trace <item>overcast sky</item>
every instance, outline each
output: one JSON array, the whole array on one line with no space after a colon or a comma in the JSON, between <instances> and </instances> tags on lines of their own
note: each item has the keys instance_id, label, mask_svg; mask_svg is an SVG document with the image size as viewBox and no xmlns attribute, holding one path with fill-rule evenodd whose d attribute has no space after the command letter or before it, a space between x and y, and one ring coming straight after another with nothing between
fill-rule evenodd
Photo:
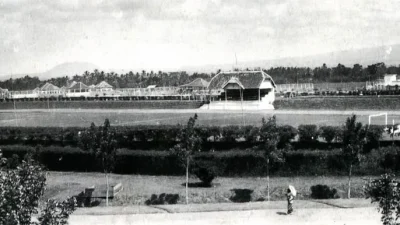
<instances>
[{"instance_id":1,"label":"overcast sky","mask_svg":"<svg viewBox=\"0 0 400 225\"><path fill-rule=\"evenodd\" d=\"M234 0L230 1L214 0L183 1L153 0L134 1L128 0L96 0L92 1L67 0L63 1L49 0L0 0L0 74L42 72L64 62L78 61L94 63L104 69L167 68L178 68L182 66L227 63L232 63L235 59L235 52L241 61L255 60L307 55L343 50L397 44L400 40L400 1L377 1L361 0L357 1L313 0L298 1L276 0L269 1L259 0Z\"/></svg>"}]
</instances>

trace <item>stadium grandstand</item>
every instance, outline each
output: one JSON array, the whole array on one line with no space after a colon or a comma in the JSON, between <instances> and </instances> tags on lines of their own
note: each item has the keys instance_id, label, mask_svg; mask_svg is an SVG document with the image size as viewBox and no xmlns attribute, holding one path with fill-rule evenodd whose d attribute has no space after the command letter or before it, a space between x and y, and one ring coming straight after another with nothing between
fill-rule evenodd
<instances>
[{"instance_id":1,"label":"stadium grandstand","mask_svg":"<svg viewBox=\"0 0 400 225\"><path fill-rule=\"evenodd\" d=\"M276 86L271 76L260 70L261 71L235 71L221 72L211 79L208 88L211 99L210 103L201 107L204 109L274 109L273 104L275 97L275 90Z\"/></svg>"}]
</instances>

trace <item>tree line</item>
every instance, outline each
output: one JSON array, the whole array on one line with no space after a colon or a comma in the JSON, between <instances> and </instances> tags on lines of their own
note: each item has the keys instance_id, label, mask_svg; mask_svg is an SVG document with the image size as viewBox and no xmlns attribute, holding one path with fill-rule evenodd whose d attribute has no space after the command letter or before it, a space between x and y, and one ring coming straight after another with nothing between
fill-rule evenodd
<instances>
[{"instance_id":1,"label":"tree line","mask_svg":"<svg viewBox=\"0 0 400 225\"><path fill-rule=\"evenodd\" d=\"M102 81L105 81L117 88L133 88L146 87L150 85L165 86L177 86L185 84L199 78L209 81L222 70L217 70L216 73L196 73L190 74L184 71L178 72L166 72L160 71L156 72L152 71L130 72L124 74L120 74L113 72L106 72L95 69L93 72L86 71L82 74L76 74L72 76L62 76L45 80L41 80L37 77L31 77L27 75L25 77L0 81L0 87L12 90L30 90L39 87L48 82L60 87L67 86L73 81L82 82L88 85L97 84ZM383 63L372 64L365 67L360 64L355 64L351 67L346 66L339 63L336 67L329 67L325 64L319 67L312 68L308 67L272 67L268 69L263 69L263 71L272 76L274 80L277 84L294 83L311 83L334 82L357 82L374 81L378 79L382 79L384 74L400 74L400 65L394 66L387 66Z\"/></svg>"}]
</instances>

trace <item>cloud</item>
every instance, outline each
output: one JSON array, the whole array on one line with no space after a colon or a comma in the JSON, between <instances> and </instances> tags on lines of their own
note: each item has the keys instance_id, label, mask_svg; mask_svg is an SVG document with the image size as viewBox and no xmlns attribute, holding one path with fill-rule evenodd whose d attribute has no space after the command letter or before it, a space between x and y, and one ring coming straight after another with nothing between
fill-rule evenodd
<instances>
[{"instance_id":1,"label":"cloud","mask_svg":"<svg viewBox=\"0 0 400 225\"><path fill-rule=\"evenodd\" d=\"M400 16L397 12L400 2L388 0L377 2L370 0L363 1L353 0L305 0L299 1L277 0L266 1L254 0L206 0L202 1L180 0L95 0L91 1L79 0L0 0L0 42L1 50L0 74L7 73L11 65L26 71L35 70L42 71L61 62L84 60L110 67L129 67L137 65L167 64L173 66L199 64L211 64L227 60L236 51L243 61L255 59L277 58L320 53L341 50L395 44L400 37L397 27L400 21Z\"/></svg>"}]
</instances>

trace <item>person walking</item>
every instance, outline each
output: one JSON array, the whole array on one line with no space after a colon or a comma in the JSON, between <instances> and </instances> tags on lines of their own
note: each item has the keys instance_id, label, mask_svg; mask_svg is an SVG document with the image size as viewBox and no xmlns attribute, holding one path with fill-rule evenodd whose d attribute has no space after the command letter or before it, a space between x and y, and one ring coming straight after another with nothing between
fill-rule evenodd
<instances>
[{"instance_id":1,"label":"person walking","mask_svg":"<svg viewBox=\"0 0 400 225\"><path fill-rule=\"evenodd\" d=\"M292 185L289 185L289 186L287 190L286 197L287 195L288 206L288 210L287 215L290 215L293 211L293 205L294 197L295 197L297 193L295 189Z\"/></svg>"}]
</instances>

